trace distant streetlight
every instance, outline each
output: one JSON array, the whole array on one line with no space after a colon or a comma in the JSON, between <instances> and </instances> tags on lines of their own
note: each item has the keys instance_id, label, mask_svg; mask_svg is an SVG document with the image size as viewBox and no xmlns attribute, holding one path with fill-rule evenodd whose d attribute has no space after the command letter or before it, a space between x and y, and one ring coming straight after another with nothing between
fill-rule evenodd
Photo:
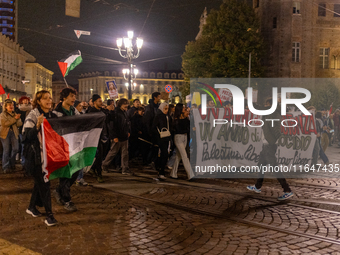
<instances>
[{"instance_id":1,"label":"distant streetlight","mask_svg":"<svg viewBox=\"0 0 340 255\"><path fill-rule=\"evenodd\" d=\"M130 76L130 69L124 69L122 70L124 77L124 79L128 81L130 80L131 82L131 86L132 88L132 83L136 78L138 74L139 70L135 68L135 65L132 65L132 70L131 70L132 72ZM133 91L136 87L136 83L133 83L133 89L132 89ZM128 85L129 87L129 82Z\"/></svg>"},{"instance_id":2,"label":"distant streetlight","mask_svg":"<svg viewBox=\"0 0 340 255\"><path fill-rule=\"evenodd\" d=\"M93 89L92 88L90 89L91 93L91 97L92 99Z\"/></svg>"},{"instance_id":3,"label":"distant streetlight","mask_svg":"<svg viewBox=\"0 0 340 255\"><path fill-rule=\"evenodd\" d=\"M119 50L119 54L124 58L128 59L128 69L123 70L124 78L129 81L128 82L128 99L132 99L131 87L133 83L133 73L135 77L136 78L138 71L138 70L133 68L136 67L132 64L133 60L134 59L138 58L140 54L140 51L143 45L143 39L139 38L136 38L135 46L133 43L134 32L132 31L128 31L127 33L128 37L122 38L118 38L116 42ZM123 44L126 52L124 55L121 50L122 50ZM138 53L134 54L134 52L136 49ZM127 74L128 76L126 79L125 74Z\"/></svg>"}]
</instances>

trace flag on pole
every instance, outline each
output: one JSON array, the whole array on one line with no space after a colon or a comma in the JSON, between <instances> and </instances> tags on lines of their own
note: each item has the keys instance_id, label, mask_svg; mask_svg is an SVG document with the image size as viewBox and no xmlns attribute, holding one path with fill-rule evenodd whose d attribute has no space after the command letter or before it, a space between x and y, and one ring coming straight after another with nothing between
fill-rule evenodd
<instances>
[{"instance_id":1,"label":"flag on pole","mask_svg":"<svg viewBox=\"0 0 340 255\"><path fill-rule=\"evenodd\" d=\"M95 157L98 144L106 116L102 113L89 113L91 114L78 115L52 119L44 119L42 126L42 128L43 167L44 177L45 182L57 178L70 178L76 172L83 168L92 164Z\"/></svg>"},{"instance_id":2,"label":"flag on pole","mask_svg":"<svg viewBox=\"0 0 340 255\"><path fill-rule=\"evenodd\" d=\"M333 102L330 107L329 113L328 116L331 114L332 110Z\"/></svg>"},{"instance_id":3,"label":"flag on pole","mask_svg":"<svg viewBox=\"0 0 340 255\"><path fill-rule=\"evenodd\" d=\"M6 99L10 99L10 93L8 93Z\"/></svg>"},{"instance_id":4,"label":"flag on pole","mask_svg":"<svg viewBox=\"0 0 340 255\"><path fill-rule=\"evenodd\" d=\"M65 58L59 61L58 62L59 67L63 76L63 77L67 76L70 71L72 70L82 62L81 52L78 49L70 54Z\"/></svg>"},{"instance_id":5,"label":"flag on pole","mask_svg":"<svg viewBox=\"0 0 340 255\"><path fill-rule=\"evenodd\" d=\"M81 35L91 35L91 32L89 31L75 30L74 31L75 33L78 39L79 39Z\"/></svg>"},{"instance_id":6,"label":"flag on pole","mask_svg":"<svg viewBox=\"0 0 340 255\"><path fill-rule=\"evenodd\" d=\"M3 88L1 84L0 85L0 95L1 95L5 94L5 90Z\"/></svg>"}]
</instances>

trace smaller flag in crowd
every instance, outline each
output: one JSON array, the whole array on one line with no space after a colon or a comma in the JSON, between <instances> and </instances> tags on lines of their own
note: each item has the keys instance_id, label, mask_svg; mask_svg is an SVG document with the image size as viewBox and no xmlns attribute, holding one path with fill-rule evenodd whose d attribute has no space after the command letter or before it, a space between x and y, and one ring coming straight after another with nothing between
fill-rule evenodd
<instances>
[{"instance_id":1,"label":"smaller flag in crowd","mask_svg":"<svg viewBox=\"0 0 340 255\"><path fill-rule=\"evenodd\" d=\"M96 113L92 114L78 115L52 119L44 119L42 127L42 131L43 165L43 171L46 173L44 177L45 181L46 181L58 178L70 178L76 172L87 166L91 166L95 157L98 144L106 116L104 114Z\"/></svg>"},{"instance_id":2,"label":"smaller flag in crowd","mask_svg":"<svg viewBox=\"0 0 340 255\"><path fill-rule=\"evenodd\" d=\"M72 70L82 62L82 58L81 53L78 49L70 54L65 58L59 61L58 62L59 67L63 76L63 77L67 76L70 71Z\"/></svg>"}]
</instances>

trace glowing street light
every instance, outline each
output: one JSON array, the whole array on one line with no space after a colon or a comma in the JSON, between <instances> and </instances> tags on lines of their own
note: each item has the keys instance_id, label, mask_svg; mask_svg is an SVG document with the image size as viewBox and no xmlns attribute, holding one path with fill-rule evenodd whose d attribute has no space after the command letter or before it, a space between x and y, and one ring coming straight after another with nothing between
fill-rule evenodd
<instances>
[{"instance_id":1,"label":"glowing street light","mask_svg":"<svg viewBox=\"0 0 340 255\"><path fill-rule=\"evenodd\" d=\"M116 41L120 56L127 59L128 61L129 68L123 70L124 78L129 81L128 82L128 99L131 99L132 96L131 89L132 84L138 73L138 69L134 69L133 60L134 59L138 58L140 54L140 51L143 45L143 39L141 38L137 38L135 44L133 44L134 32L132 31L128 31L127 33L128 37L122 38L118 38ZM125 50L125 54L122 53L122 49L124 45ZM126 78L125 76L127 73L128 77ZM134 51L138 51L135 54ZM132 77L134 76L135 78Z\"/></svg>"}]
</instances>

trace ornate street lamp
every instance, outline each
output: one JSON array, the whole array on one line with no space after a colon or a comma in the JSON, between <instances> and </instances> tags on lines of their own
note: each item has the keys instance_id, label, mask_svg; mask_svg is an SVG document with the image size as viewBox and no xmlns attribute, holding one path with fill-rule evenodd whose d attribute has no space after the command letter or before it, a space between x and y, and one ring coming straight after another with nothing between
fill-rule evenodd
<instances>
[{"instance_id":1,"label":"ornate street lamp","mask_svg":"<svg viewBox=\"0 0 340 255\"><path fill-rule=\"evenodd\" d=\"M139 70L135 69L134 70L133 60L139 57L141 48L142 48L143 44L143 39L139 38L137 38L135 44L133 44L134 31L127 31L128 37L124 38L118 38L117 41L117 46L119 50L119 53L122 57L127 59L129 68L124 70L123 69L124 78L129 81L128 82L128 99L132 98L131 88L133 80L133 75L137 76ZM126 53L124 55L122 52L122 48L124 48ZM126 73L128 77L126 79L125 75Z\"/></svg>"}]
</instances>

